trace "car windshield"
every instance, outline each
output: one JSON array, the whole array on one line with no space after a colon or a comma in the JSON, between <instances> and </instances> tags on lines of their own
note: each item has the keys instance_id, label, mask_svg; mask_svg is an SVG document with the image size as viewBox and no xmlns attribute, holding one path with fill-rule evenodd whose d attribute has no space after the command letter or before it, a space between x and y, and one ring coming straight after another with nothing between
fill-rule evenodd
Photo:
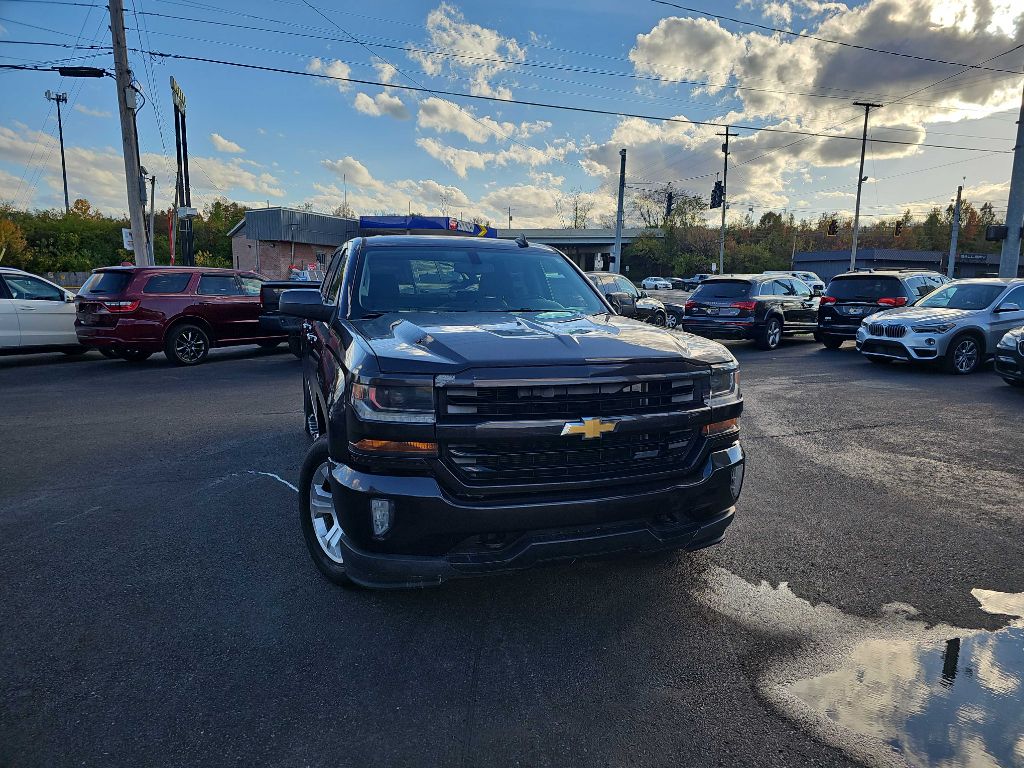
<instances>
[{"instance_id":1,"label":"car windshield","mask_svg":"<svg viewBox=\"0 0 1024 768\"><path fill-rule=\"evenodd\" d=\"M826 291L826 295L845 301L861 301L875 303L879 298L888 297L897 297L905 295L902 284L896 277L864 275L866 276L837 277L830 282Z\"/></svg>"},{"instance_id":2,"label":"car windshield","mask_svg":"<svg viewBox=\"0 0 1024 768\"><path fill-rule=\"evenodd\" d=\"M750 283L745 281L711 280L701 283L690 299L701 299L734 298L745 297L749 294L751 287Z\"/></svg>"},{"instance_id":3,"label":"car windshield","mask_svg":"<svg viewBox=\"0 0 1024 768\"><path fill-rule=\"evenodd\" d=\"M1006 288L1002 285L961 283L946 286L937 290L918 303L918 306L932 308L943 308L965 310L980 310L986 308L995 301Z\"/></svg>"},{"instance_id":4,"label":"car windshield","mask_svg":"<svg viewBox=\"0 0 1024 768\"><path fill-rule=\"evenodd\" d=\"M424 246L368 247L364 255L358 285L357 303L364 313L404 311L458 312L571 312L575 314L595 314L607 311L591 284L561 254L541 249L457 247L445 246Z\"/></svg>"}]
</instances>

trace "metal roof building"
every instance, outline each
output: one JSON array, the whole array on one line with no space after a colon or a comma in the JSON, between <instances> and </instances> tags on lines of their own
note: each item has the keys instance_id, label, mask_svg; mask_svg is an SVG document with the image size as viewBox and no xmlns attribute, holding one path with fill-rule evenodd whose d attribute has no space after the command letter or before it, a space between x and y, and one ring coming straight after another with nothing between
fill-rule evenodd
<instances>
[{"instance_id":1,"label":"metal roof building","mask_svg":"<svg viewBox=\"0 0 1024 768\"><path fill-rule=\"evenodd\" d=\"M280 207L247 210L243 220L228 232L229 237L241 236L249 240L288 243L300 243L336 247L357 234L359 221L326 214Z\"/></svg>"}]
</instances>

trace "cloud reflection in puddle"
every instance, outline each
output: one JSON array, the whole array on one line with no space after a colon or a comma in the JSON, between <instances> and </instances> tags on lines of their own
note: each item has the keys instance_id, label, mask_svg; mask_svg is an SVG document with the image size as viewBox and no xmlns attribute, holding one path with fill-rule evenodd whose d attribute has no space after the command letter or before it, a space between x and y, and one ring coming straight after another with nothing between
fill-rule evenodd
<instances>
[{"instance_id":1,"label":"cloud reflection in puddle","mask_svg":"<svg viewBox=\"0 0 1024 768\"><path fill-rule=\"evenodd\" d=\"M800 649L793 656L773 662L760 683L764 695L786 714L811 727L829 741L865 761L878 765L979 766L1024 766L1024 615L1024 595L975 589L972 593L986 612L1016 617L1009 625L997 631L973 630L944 625L930 626L913 619L914 608L903 604L886 604L876 620L850 616L826 604L813 605L792 593L786 583L752 585L721 568L709 572L709 588L701 597L711 607L744 626L792 638Z\"/></svg>"}]
</instances>

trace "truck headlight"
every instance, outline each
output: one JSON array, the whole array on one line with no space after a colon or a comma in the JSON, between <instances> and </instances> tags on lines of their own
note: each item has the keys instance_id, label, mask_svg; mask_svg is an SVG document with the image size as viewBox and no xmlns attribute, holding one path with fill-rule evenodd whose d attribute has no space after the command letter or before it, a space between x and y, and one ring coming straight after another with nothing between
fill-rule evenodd
<instances>
[{"instance_id":1,"label":"truck headlight","mask_svg":"<svg viewBox=\"0 0 1024 768\"><path fill-rule=\"evenodd\" d=\"M943 323L941 324L936 324L912 326L913 333L936 334L943 334L955 327L955 323Z\"/></svg>"},{"instance_id":2,"label":"truck headlight","mask_svg":"<svg viewBox=\"0 0 1024 768\"><path fill-rule=\"evenodd\" d=\"M408 423L434 423L434 404L432 383L419 384L378 382L370 383L354 382L351 388L351 402L358 416L363 420Z\"/></svg>"},{"instance_id":3,"label":"truck headlight","mask_svg":"<svg viewBox=\"0 0 1024 768\"><path fill-rule=\"evenodd\" d=\"M712 401L733 398L739 395L739 365L734 361L724 364L711 366L710 397Z\"/></svg>"}]
</instances>

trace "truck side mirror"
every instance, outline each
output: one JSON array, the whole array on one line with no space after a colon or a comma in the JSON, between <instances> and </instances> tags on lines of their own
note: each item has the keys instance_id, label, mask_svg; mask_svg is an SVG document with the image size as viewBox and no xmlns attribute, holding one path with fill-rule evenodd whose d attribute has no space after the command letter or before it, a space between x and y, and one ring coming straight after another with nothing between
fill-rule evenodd
<instances>
[{"instance_id":1,"label":"truck side mirror","mask_svg":"<svg viewBox=\"0 0 1024 768\"><path fill-rule=\"evenodd\" d=\"M282 292L279 301L279 311L283 314L303 318L307 320L327 322L332 318L336 309L333 305L324 304L320 291L313 289L303 288L301 289L289 289Z\"/></svg>"}]
</instances>

